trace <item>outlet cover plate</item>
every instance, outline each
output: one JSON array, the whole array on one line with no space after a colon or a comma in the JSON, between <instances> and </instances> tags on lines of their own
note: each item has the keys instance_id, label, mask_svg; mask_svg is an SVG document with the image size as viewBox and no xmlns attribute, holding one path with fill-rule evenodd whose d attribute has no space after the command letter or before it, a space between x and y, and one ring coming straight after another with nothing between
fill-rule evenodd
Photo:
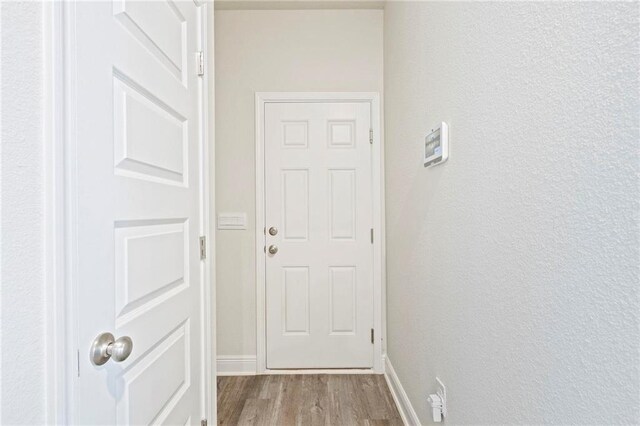
<instances>
[{"instance_id":1,"label":"outlet cover plate","mask_svg":"<svg viewBox=\"0 0 640 426\"><path fill-rule=\"evenodd\" d=\"M436 376L437 388L437 395L441 397L442 403L442 413L443 417L447 417L447 401L446 388L442 381L437 377Z\"/></svg>"}]
</instances>

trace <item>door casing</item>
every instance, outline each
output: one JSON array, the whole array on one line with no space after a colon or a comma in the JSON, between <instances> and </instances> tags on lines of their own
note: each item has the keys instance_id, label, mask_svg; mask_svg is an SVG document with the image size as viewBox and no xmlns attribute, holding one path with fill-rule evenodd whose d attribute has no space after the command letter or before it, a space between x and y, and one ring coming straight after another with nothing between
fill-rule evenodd
<instances>
[{"instance_id":1,"label":"door casing","mask_svg":"<svg viewBox=\"0 0 640 426\"><path fill-rule=\"evenodd\" d=\"M256 298L256 351L256 374L306 374L339 373L359 374L384 373L384 364L383 355L385 350L386 328L384 313L385 264L384 179L383 156L384 150L381 124L380 95L375 92L255 92L255 138L256 150L255 165L256 175ZM324 370L320 369L302 370L298 369L286 370L271 370L266 367L266 294L265 239L264 231L265 227L265 189L264 182L265 160L264 119L265 103L289 103L336 102L365 102L371 105L371 125L373 132L372 157L373 218L374 236L373 277L374 307L374 365L372 369L356 369Z\"/></svg>"},{"instance_id":2,"label":"door casing","mask_svg":"<svg viewBox=\"0 0 640 426\"><path fill-rule=\"evenodd\" d=\"M44 343L46 349L45 372L46 420L48 424L74 424L73 402L77 357L82 355L74 342L78 319L75 312L73 270L69 252L71 245L72 196L73 176L69 159L73 157L74 107L74 93L69 89L74 78L73 57L73 35L70 30L73 18L73 7L63 1L43 4L44 62L43 70L44 90L44 133L45 219L44 223L46 307L46 325ZM205 374L209 381L205 385L205 417L210 425L217 422L215 366L215 274L211 274L212 260L215 255L214 233L210 232L209 216L214 207L214 173L210 173L209 167L214 164L214 124L210 117L213 110L213 89L210 78L213 74L213 3L194 0L195 5L201 8L202 47L206 62L200 99L202 103L201 186L201 210L202 232L206 236L208 254L202 265L204 281L210 284L205 286L203 331L205 340L203 351Z\"/></svg>"}]
</instances>

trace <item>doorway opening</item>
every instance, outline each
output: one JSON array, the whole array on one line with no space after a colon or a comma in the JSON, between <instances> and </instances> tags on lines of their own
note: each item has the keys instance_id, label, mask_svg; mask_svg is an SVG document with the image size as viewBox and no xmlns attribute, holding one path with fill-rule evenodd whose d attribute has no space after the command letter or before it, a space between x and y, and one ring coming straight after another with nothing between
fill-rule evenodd
<instances>
[{"instance_id":1,"label":"doorway opening","mask_svg":"<svg viewBox=\"0 0 640 426\"><path fill-rule=\"evenodd\" d=\"M344 372L360 373L383 372L382 352L383 346L382 286L383 268L382 176L379 97L377 93L256 93L256 219L257 373L262 374L340 369Z\"/></svg>"}]
</instances>

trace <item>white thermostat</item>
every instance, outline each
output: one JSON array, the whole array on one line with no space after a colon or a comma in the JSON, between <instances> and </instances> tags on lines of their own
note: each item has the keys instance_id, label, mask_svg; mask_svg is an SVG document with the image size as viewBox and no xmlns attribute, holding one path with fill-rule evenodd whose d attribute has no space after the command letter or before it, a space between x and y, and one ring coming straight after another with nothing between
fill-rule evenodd
<instances>
[{"instance_id":1,"label":"white thermostat","mask_svg":"<svg viewBox=\"0 0 640 426\"><path fill-rule=\"evenodd\" d=\"M437 127L433 128L429 134L425 138L424 167L428 167L439 164L447 160L448 156L448 127L445 122L441 122Z\"/></svg>"}]
</instances>

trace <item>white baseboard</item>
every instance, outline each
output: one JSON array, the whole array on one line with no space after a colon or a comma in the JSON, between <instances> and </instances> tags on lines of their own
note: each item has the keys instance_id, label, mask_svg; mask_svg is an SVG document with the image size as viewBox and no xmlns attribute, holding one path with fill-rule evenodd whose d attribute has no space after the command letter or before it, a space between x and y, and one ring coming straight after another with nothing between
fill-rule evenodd
<instances>
[{"instance_id":1,"label":"white baseboard","mask_svg":"<svg viewBox=\"0 0 640 426\"><path fill-rule=\"evenodd\" d=\"M421 424L419 419L406 393L403 388L401 383L387 355L385 358L385 378L402 419L405 425L416 426L420 426Z\"/></svg>"},{"instance_id":2,"label":"white baseboard","mask_svg":"<svg viewBox=\"0 0 640 426\"><path fill-rule=\"evenodd\" d=\"M256 375L257 367L256 356L239 355L235 356L217 356L217 376L231 376L252 375Z\"/></svg>"},{"instance_id":3,"label":"white baseboard","mask_svg":"<svg viewBox=\"0 0 640 426\"><path fill-rule=\"evenodd\" d=\"M223 355L217 357L217 376L236 376L257 375L257 357L250 355ZM260 374L268 375L307 374L377 374L373 368L369 369L352 369L347 368L343 369L278 369L266 370Z\"/></svg>"}]
</instances>

